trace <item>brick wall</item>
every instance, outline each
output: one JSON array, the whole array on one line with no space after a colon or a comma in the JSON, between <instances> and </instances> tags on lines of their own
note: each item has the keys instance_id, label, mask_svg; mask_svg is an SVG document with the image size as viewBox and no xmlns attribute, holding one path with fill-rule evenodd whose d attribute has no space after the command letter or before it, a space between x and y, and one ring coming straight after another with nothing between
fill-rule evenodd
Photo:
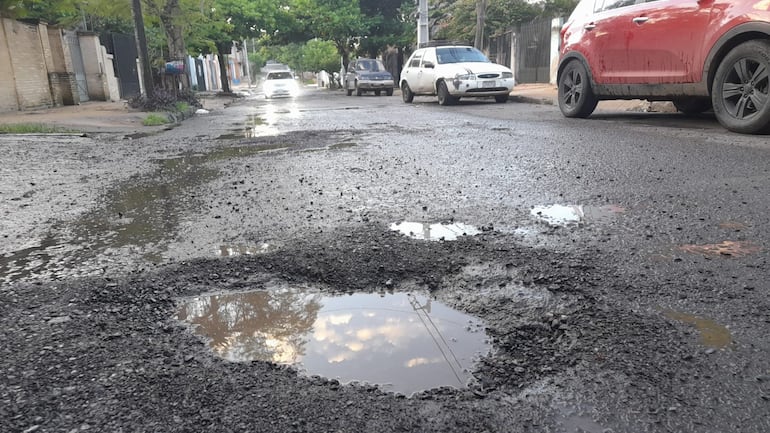
<instances>
[{"instance_id":1,"label":"brick wall","mask_svg":"<svg viewBox=\"0 0 770 433\"><path fill-rule=\"evenodd\" d=\"M13 70L11 64L10 50L5 35L5 20L0 17L0 112L5 111L13 111L18 110L18 103L16 93Z\"/></svg>"},{"instance_id":2,"label":"brick wall","mask_svg":"<svg viewBox=\"0 0 770 433\"><path fill-rule=\"evenodd\" d=\"M10 63L12 68L15 81L19 109L29 109L33 108L51 106L53 102L48 84L48 77L43 40L48 41L48 34L41 38L39 25L32 25L12 20L4 19L4 33L7 44L12 50Z\"/></svg>"},{"instance_id":3,"label":"brick wall","mask_svg":"<svg viewBox=\"0 0 770 433\"><path fill-rule=\"evenodd\" d=\"M49 80L51 87L52 94L55 105L75 105L80 103L75 76L72 72L72 68L68 66L68 55L65 55L65 48L61 30L57 28L49 28L47 30L52 64L49 68Z\"/></svg>"}]
</instances>

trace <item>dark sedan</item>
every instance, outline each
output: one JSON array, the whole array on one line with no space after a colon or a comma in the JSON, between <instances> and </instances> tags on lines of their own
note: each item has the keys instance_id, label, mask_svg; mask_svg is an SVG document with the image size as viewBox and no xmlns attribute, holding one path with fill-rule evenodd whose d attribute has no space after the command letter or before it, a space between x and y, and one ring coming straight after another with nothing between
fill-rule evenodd
<instances>
[{"instance_id":1,"label":"dark sedan","mask_svg":"<svg viewBox=\"0 0 770 433\"><path fill-rule=\"evenodd\" d=\"M383 91L389 96L393 95L394 85L394 78L386 69L383 63L377 59L358 59L350 62L349 66L344 78L344 87L348 96L352 95L355 90L356 96L361 96L364 92L373 91L378 97Z\"/></svg>"}]
</instances>

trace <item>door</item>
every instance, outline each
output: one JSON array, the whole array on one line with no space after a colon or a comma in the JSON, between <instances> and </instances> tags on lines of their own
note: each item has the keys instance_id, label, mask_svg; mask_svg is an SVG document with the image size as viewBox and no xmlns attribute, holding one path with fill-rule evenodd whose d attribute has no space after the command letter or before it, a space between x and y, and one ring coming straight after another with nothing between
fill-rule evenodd
<instances>
[{"instance_id":1,"label":"door","mask_svg":"<svg viewBox=\"0 0 770 433\"><path fill-rule=\"evenodd\" d=\"M435 49L426 49L423 56L418 75L417 85L420 93L435 93L435 87L437 59Z\"/></svg>"},{"instance_id":2,"label":"door","mask_svg":"<svg viewBox=\"0 0 770 433\"><path fill-rule=\"evenodd\" d=\"M609 0L604 2L604 10L597 15L594 31L598 66L593 70L596 82L606 84L662 84L699 82L704 59L703 44L709 22L712 2L688 0L637 0L631 5L628 0Z\"/></svg>"},{"instance_id":3,"label":"door","mask_svg":"<svg viewBox=\"0 0 770 433\"><path fill-rule=\"evenodd\" d=\"M79 39L76 32L72 31L65 32L65 38L70 50L72 63L80 102L84 102L89 101L89 97L84 63L82 57L82 53L80 47Z\"/></svg>"},{"instance_id":4,"label":"door","mask_svg":"<svg viewBox=\"0 0 770 433\"><path fill-rule=\"evenodd\" d=\"M418 82L420 74L420 65L425 49L420 49L415 51L408 61L407 65L402 72L402 78L407 82L409 87L413 93L417 91Z\"/></svg>"}]
</instances>

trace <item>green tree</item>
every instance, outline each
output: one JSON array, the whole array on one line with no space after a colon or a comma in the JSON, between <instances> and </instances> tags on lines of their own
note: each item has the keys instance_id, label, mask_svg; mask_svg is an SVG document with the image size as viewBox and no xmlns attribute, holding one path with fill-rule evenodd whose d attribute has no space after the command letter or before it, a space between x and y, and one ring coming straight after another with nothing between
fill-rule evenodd
<instances>
[{"instance_id":1,"label":"green tree","mask_svg":"<svg viewBox=\"0 0 770 433\"><path fill-rule=\"evenodd\" d=\"M347 67L354 42L364 33L366 29L364 17L361 12L358 0L295 0L295 19L305 24L308 33L316 38L332 42L342 58L343 64Z\"/></svg>"},{"instance_id":2,"label":"green tree","mask_svg":"<svg viewBox=\"0 0 770 433\"><path fill-rule=\"evenodd\" d=\"M415 28L408 13L413 8L411 0L360 0L360 6L366 28L363 37L359 38L358 53L368 57L376 57L390 47L401 48L411 45L414 39L414 32Z\"/></svg>"},{"instance_id":3,"label":"green tree","mask_svg":"<svg viewBox=\"0 0 770 433\"><path fill-rule=\"evenodd\" d=\"M213 0L211 7L204 14L204 19L196 29L197 36L193 42L196 49L202 52L217 53L220 67L220 75L223 92L227 93L231 92L225 58L230 54L234 41L241 41L266 34L273 34L275 29L278 4L270 0Z\"/></svg>"},{"instance_id":4,"label":"green tree","mask_svg":"<svg viewBox=\"0 0 770 433\"><path fill-rule=\"evenodd\" d=\"M303 66L305 70L317 72L323 70L331 72L339 70L340 64L340 58L335 46L332 42L315 39L306 43L302 50L302 58Z\"/></svg>"}]
</instances>

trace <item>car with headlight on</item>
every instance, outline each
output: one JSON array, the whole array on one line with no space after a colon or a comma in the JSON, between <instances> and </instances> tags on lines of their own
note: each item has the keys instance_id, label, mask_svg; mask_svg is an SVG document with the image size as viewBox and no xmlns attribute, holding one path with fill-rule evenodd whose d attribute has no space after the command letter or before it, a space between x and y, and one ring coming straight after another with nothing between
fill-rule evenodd
<instances>
[{"instance_id":1,"label":"car with headlight on","mask_svg":"<svg viewBox=\"0 0 770 433\"><path fill-rule=\"evenodd\" d=\"M383 63L378 59L361 58L350 62L344 80L344 87L348 96L351 96L355 92L357 96L361 96L364 92L373 91L377 97L384 91L388 97L393 94L395 82L393 76L386 69Z\"/></svg>"},{"instance_id":2,"label":"car with headlight on","mask_svg":"<svg viewBox=\"0 0 770 433\"><path fill-rule=\"evenodd\" d=\"M272 71L267 73L264 79L262 87L265 98L269 99L277 97L295 97L299 92L299 87L292 71L283 71Z\"/></svg>"},{"instance_id":3,"label":"car with headlight on","mask_svg":"<svg viewBox=\"0 0 770 433\"><path fill-rule=\"evenodd\" d=\"M421 95L436 96L440 105L451 105L466 97L493 97L497 103L505 103L514 87L514 79L512 71L506 66L491 62L483 53L474 47L463 45L439 45L422 47L414 51L406 63L400 75L399 85L404 103L412 103L415 96Z\"/></svg>"}]
</instances>

